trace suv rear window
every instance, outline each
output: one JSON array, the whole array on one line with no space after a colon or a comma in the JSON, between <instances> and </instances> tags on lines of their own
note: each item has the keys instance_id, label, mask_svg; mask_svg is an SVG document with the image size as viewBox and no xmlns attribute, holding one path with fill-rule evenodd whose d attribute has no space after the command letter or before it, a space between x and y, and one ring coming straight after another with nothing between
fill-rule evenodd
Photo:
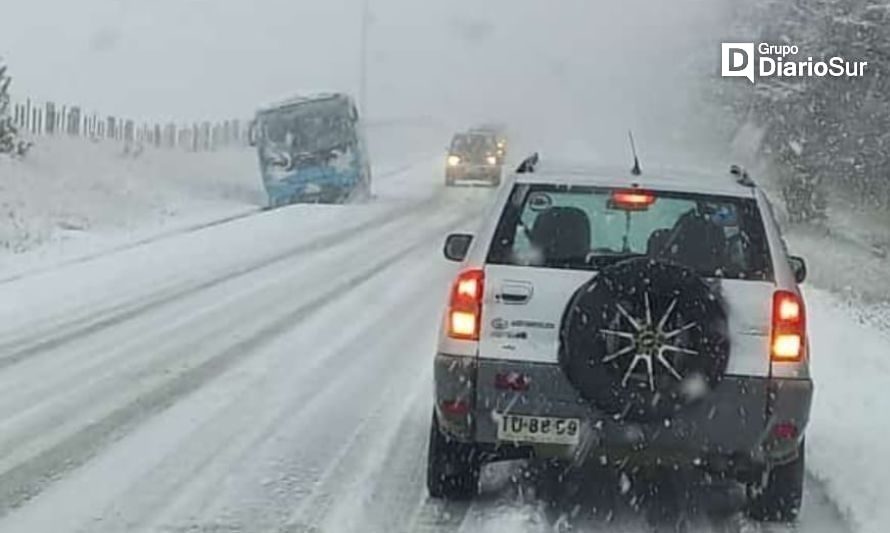
<instances>
[{"instance_id":1,"label":"suv rear window","mask_svg":"<svg viewBox=\"0 0 890 533\"><path fill-rule=\"evenodd\" d=\"M683 193L647 191L640 197L630 197L629 203L621 193L627 191L590 187L547 185L517 185L501 217L488 258L488 263L550 268L596 270L625 259L645 257L677 263L690 268L703 276L732 279L772 280L772 269L764 227L754 199Z\"/></svg>"}]
</instances>

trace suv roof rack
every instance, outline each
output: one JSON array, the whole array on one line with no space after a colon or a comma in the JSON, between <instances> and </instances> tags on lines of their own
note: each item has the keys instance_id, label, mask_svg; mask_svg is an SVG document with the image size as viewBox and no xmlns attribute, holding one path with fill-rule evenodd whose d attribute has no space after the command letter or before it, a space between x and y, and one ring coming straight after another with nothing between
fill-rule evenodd
<instances>
[{"instance_id":1,"label":"suv roof rack","mask_svg":"<svg viewBox=\"0 0 890 533\"><path fill-rule=\"evenodd\" d=\"M733 164L730 169L730 173L735 179L736 183L743 186L752 188L756 186L756 184L745 169L742 166Z\"/></svg>"},{"instance_id":2,"label":"suv roof rack","mask_svg":"<svg viewBox=\"0 0 890 533\"><path fill-rule=\"evenodd\" d=\"M534 173L538 164L540 160L539 154L536 152L521 162L515 173L519 174Z\"/></svg>"}]
</instances>

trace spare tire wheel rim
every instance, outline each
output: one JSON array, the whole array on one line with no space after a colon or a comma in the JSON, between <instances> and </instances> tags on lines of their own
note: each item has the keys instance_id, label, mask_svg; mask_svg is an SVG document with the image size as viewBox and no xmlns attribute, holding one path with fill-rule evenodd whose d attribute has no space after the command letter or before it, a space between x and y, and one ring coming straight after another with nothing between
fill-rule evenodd
<instances>
[{"instance_id":1,"label":"spare tire wheel rim","mask_svg":"<svg viewBox=\"0 0 890 533\"><path fill-rule=\"evenodd\" d=\"M621 382L622 386L626 387L629 380L642 364L645 371L650 390L655 391L655 374L658 366L681 383L685 378L674 366L667 356L668 353L678 353L693 356L699 356L701 352L674 343L681 334L698 326L698 321L691 321L675 329L666 328L678 302L678 298L673 298L671 302L660 318L654 318L650 302L649 291L643 294L645 313L645 318L634 318L620 303L615 304L618 312L625 318L630 330L622 330L600 329L600 334L630 341L626 346L613 353L605 355L602 359L602 363L609 363L621 358L630 360Z\"/></svg>"},{"instance_id":2,"label":"spare tire wheel rim","mask_svg":"<svg viewBox=\"0 0 890 533\"><path fill-rule=\"evenodd\" d=\"M704 396L722 378L729 355L725 312L718 292L691 270L676 264L642 258L625 261L608 267L578 289L566 309L561 330L560 361L569 380L584 398L603 411L622 418L643 420L671 416L681 408Z\"/></svg>"}]
</instances>

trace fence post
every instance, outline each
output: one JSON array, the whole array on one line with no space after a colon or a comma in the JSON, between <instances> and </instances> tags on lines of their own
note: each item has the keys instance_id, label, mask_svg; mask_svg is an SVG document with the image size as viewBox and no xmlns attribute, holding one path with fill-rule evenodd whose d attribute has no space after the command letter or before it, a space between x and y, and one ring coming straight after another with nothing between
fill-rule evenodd
<instances>
[{"instance_id":1,"label":"fence post","mask_svg":"<svg viewBox=\"0 0 890 533\"><path fill-rule=\"evenodd\" d=\"M163 144L165 148L171 149L175 147L176 143L176 129L175 124L171 123L167 123L164 128L163 139Z\"/></svg>"},{"instance_id":2,"label":"fence post","mask_svg":"<svg viewBox=\"0 0 890 533\"><path fill-rule=\"evenodd\" d=\"M218 147L221 141L220 128L220 124L213 124L211 127L211 144L210 149L215 151Z\"/></svg>"},{"instance_id":3,"label":"fence post","mask_svg":"<svg viewBox=\"0 0 890 533\"><path fill-rule=\"evenodd\" d=\"M124 124L124 141L132 143L134 141L135 133L135 124L133 120L126 120Z\"/></svg>"},{"instance_id":4,"label":"fence post","mask_svg":"<svg viewBox=\"0 0 890 533\"><path fill-rule=\"evenodd\" d=\"M68 134L74 136L80 136L81 118L81 111L80 107L76 106L72 106L69 111L68 126Z\"/></svg>"},{"instance_id":5,"label":"fence post","mask_svg":"<svg viewBox=\"0 0 890 533\"><path fill-rule=\"evenodd\" d=\"M48 135L53 135L55 132L55 123L56 117L55 108L55 104L51 102L47 102L45 105L45 133Z\"/></svg>"},{"instance_id":6,"label":"fence post","mask_svg":"<svg viewBox=\"0 0 890 533\"><path fill-rule=\"evenodd\" d=\"M212 150L211 130L211 126L210 122L205 121L202 125L202 138L203 146L202 148L206 151Z\"/></svg>"}]
</instances>

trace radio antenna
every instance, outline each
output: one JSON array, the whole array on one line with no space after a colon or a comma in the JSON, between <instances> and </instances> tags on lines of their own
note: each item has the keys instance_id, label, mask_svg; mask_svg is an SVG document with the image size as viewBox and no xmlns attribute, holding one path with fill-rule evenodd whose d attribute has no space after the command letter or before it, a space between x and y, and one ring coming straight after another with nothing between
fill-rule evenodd
<instances>
[{"instance_id":1,"label":"radio antenna","mask_svg":"<svg viewBox=\"0 0 890 533\"><path fill-rule=\"evenodd\" d=\"M629 139L634 160L634 165L631 170L631 174L635 176L641 176L642 172L639 159L637 153L634 139L633 134L630 129L628 132Z\"/></svg>"}]
</instances>

